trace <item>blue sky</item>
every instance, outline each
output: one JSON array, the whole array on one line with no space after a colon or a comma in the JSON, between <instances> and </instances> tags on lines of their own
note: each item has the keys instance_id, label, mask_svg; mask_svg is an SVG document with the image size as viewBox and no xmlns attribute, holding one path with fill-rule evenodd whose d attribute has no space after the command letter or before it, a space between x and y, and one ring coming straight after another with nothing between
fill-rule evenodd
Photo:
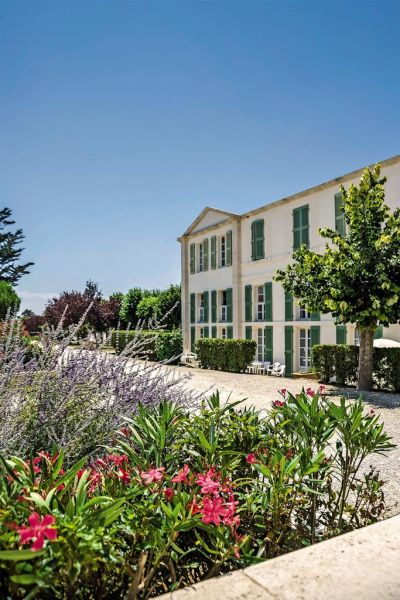
<instances>
[{"instance_id":1,"label":"blue sky","mask_svg":"<svg viewBox=\"0 0 400 600\"><path fill-rule=\"evenodd\" d=\"M36 261L30 275L22 278L17 291L24 297L24 306L40 310L48 297L65 289L82 289L88 277L99 282L105 294L135 286L161 287L180 280L180 256L177 238L206 204L240 213L399 152L400 132L400 3L383 1L207 2L58 1L38 2L3 1L0 5L0 176L1 204L10 206L26 234L24 259Z\"/></svg>"}]
</instances>

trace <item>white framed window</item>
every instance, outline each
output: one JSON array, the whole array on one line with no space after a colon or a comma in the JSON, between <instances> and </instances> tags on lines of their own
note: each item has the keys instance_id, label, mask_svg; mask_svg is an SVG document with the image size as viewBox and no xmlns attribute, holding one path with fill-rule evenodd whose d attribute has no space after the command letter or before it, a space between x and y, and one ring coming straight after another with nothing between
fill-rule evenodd
<instances>
[{"instance_id":1,"label":"white framed window","mask_svg":"<svg viewBox=\"0 0 400 600\"><path fill-rule=\"evenodd\" d=\"M300 320L307 320L311 318L311 313L303 307L300 306L299 309L299 316Z\"/></svg>"},{"instance_id":2,"label":"white framed window","mask_svg":"<svg viewBox=\"0 0 400 600\"><path fill-rule=\"evenodd\" d=\"M227 297L226 292L225 290L221 292L221 299L220 314L221 322L226 322L227 320Z\"/></svg>"},{"instance_id":3,"label":"white framed window","mask_svg":"<svg viewBox=\"0 0 400 600\"><path fill-rule=\"evenodd\" d=\"M226 265L226 237L224 236L221 237L220 246L220 263L221 267L225 267Z\"/></svg>"},{"instance_id":4,"label":"white framed window","mask_svg":"<svg viewBox=\"0 0 400 600\"><path fill-rule=\"evenodd\" d=\"M203 243L200 243L199 246L199 270L200 272L204 270L204 258L203 247Z\"/></svg>"},{"instance_id":5,"label":"white framed window","mask_svg":"<svg viewBox=\"0 0 400 600\"><path fill-rule=\"evenodd\" d=\"M263 362L264 360L264 333L262 328L257 329L257 360Z\"/></svg>"},{"instance_id":6,"label":"white framed window","mask_svg":"<svg viewBox=\"0 0 400 600\"><path fill-rule=\"evenodd\" d=\"M261 321L265 320L265 290L264 286L258 286L256 289L256 320Z\"/></svg>"},{"instance_id":7,"label":"white framed window","mask_svg":"<svg viewBox=\"0 0 400 600\"><path fill-rule=\"evenodd\" d=\"M227 330L226 328L222 328L221 331L221 338L223 339L227 339Z\"/></svg>"},{"instance_id":8,"label":"white framed window","mask_svg":"<svg viewBox=\"0 0 400 600\"><path fill-rule=\"evenodd\" d=\"M356 346L360 346L360 332L358 328L355 329L354 338L354 345Z\"/></svg>"},{"instance_id":9,"label":"white framed window","mask_svg":"<svg viewBox=\"0 0 400 600\"><path fill-rule=\"evenodd\" d=\"M300 329L299 349L300 351L300 371L307 371L310 369L311 359L311 329Z\"/></svg>"},{"instance_id":10,"label":"white framed window","mask_svg":"<svg viewBox=\"0 0 400 600\"><path fill-rule=\"evenodd\" d=\"M200 294L199 313L199 322L204 322L204 294Z\"/></svg>"}]
</instances>

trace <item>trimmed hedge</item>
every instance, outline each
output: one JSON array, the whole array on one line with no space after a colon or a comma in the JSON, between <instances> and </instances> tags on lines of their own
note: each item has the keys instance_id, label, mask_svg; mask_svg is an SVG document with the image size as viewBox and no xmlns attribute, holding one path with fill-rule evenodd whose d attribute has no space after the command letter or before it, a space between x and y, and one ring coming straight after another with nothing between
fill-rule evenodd
<instances>
[{"instance_id":1,"label":"trimmed hedge","mask_svg":"<svg viewBox=\"0 0 400 600\"><path fill-rule=\"evenodd\" d=\"M256 342L253 340L233 339L207 338L203 338L196 341L196 351L199 360L203 368L235 372L244 372L254 359L256 348Z\"/></svg>"},{"instance_id":2,"label":"trimmed hedge","mask_svg":"<svg viewBox=\"0 0 400 600\"><path fill-rule=\"evenodd\" d=\"M143 342L142 350L144 356L150 360L159 361L169 360L173 358L178 357L182 354L183 349L182 344L182 333L180 329L170 331L160 330L151 331L119 330L112 331L111 338L111 344L116 350L118 354L135 338Z\"/></svg>"},{"instance_id":3,"label":"trimmed hedge","mask_svg":"<svg viewBox=\"0 0 400 600\"><path fill-rule=\"evenodd\" d=\"M336 382L340 385L347 385L357 383L359 351L359 346L341 345L315 345L312 349L312 359L314 370L320 374L320 380L324 383L329 383L335 376ZM374 360L373 378L374 386L378 389L386 389L398 392L400 391L400 348L374 348L373 352Z\"/></svg>"}]
</instances>

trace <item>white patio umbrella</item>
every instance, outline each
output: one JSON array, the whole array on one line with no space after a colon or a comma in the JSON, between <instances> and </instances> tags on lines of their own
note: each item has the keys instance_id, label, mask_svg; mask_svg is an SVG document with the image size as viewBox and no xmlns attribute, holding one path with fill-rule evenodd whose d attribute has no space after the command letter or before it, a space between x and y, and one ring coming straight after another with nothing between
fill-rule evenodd
<instances>
[{"instance_id":1,"label":"white patio umbrella","mask_svg":"<svg viewBox=\"0 0 400 600\"><path fill-rule=\"evenodd\" d=\"M380 339L375 339L373 343L374 347L381 348L400 347L400 342L397 342L393 340L382 338L378 338Z\"/></svg>"}]
</instances>

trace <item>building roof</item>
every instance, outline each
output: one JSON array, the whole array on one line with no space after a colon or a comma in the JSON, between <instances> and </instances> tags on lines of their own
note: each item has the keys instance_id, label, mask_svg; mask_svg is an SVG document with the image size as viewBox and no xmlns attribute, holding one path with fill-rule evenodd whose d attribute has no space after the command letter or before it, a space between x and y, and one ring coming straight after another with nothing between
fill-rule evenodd
<instances>
[{"instance_id":1,"label":"building roof","mask_svg":"<svg viewBox=\"0 0 400 600\"><path fill-rule=\"evenodd\" d=\"M184 237L189 236L207 213L211 211L227 217L227 219L239 219L253 215L263 211L268 210L281 204L284 204L299 198L330 187L336 184L340 184L361 174L366 166L356 170L314 186L305 190L266 204L241 214L237 214L211 207L205 207L184 233L178 240L179 241ZM378 163L383 167L400 162L400 155L395 155ZM219 226L219 222L218 224L207 227L204 229L212 229ZM376 163L367 166L373 167Z\"/></svg>"},{"instance_id":2,"label":"building roof","mask_svg":"<svg viewBox=\"0 0 400 600\"><path fill-rule=\"evenodd\" d=\"M206 206L201 212L183 234L181 237L185 237L191 234L192 232L205 216L207 213L212 212L217 213L228 218L240 218L240 215L231 212L225 211L220 209Z\"/></svg>"}]
</instances>

